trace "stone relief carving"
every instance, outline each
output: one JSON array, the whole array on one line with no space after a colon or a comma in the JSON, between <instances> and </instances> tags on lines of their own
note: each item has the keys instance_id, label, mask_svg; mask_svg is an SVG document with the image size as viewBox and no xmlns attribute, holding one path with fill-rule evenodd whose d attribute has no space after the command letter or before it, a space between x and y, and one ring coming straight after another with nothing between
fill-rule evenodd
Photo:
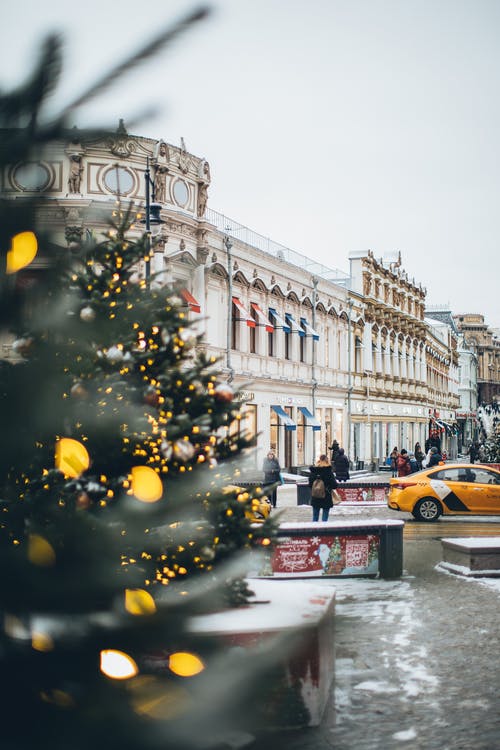
<instances>
[{"instance_id":1,"label":"stone relief carving","mask_svg":"<svg viewBox=\"0 0 500 750\"><path fill-rule=\"evenodd\" d=\"M160 164L155 166L154 183L154 198L156 202L161 203L166 203L166 174L168 171L168 167Z\"/></svg>"},{"instance_id":2,"label":"stone relief carving","mask_svg":"<svg viewBox=\"0 0 500 750\"><path fill-rule=\"evenodd\" d=\"M208 249L204 247L197 247L196 250L196 254L197 262L201 265L205 265L207 261L209 253Z\"/></svg>"},{"instance_id":3,"label":"stone relief carving","mask_svg":"<svg viewBox=\"0 0 500 750\"><path fill-rule=\"evenodd\" d=\"M199 164L198 171L198 180L203 182L208 185L211 181L210 168L208 161L206 159L202 159Z\"/></svg>"},{"instance_id":4,"label":"stone relief carving","mask_svg":"<svg viewBox=\"0 0 500 750\"><path fill-rule=\"evenodd\" d=\"M120 119L116 134L108 139L108 146L112 154L113 154L119 157L126 158L130 156L136 149L136 143L133 139L129 137L128 133L125 127L123 119Z\"/></svg>"},{"instance_id":5,"label":"stone relief carving","mask_svg":"<svg viewBox=\"0 0 500 750\"><path fill-rule=\"evenodd\" d=\"M190 161L186 149L184 140L181 136L181 146L179 152L178 161L178 165L180 170L183 174L187 174L189 169L189 165Z\"/></svg>"},{"instance_id":6,"label":"stone relief carving","mask_svg":"<svg viewBox=\"0 0 500 750\"><path fill-rule=\"evenodd\" d=\"M68 182L68 192L71 194L81 194L81 183L83 172L82 154L78 153L72 153L68 155L69 161L70 159Z\"/></svg>"},{"instance_id":7,"label":"stone relief carving","mask_svg":"<svg viewBox=\"0 0 500 750\"><path fill-rule=\"evenodd\" d=\"M372 283L371 276L368 272L364 272L363 275L363 295L366 296L370 296Z\"/></svg>"},{"instance_id":8,"label":"stone relief carving","mask_svg":"<svg viewBox=\"0 0 500 750\"><path fill-rule=\"evenodd\" d=\"M207 186L203 183L199 183L198 194L197 216L201 218L204 216L206 208L208 196Z\"/></svg>"}]
</instances>

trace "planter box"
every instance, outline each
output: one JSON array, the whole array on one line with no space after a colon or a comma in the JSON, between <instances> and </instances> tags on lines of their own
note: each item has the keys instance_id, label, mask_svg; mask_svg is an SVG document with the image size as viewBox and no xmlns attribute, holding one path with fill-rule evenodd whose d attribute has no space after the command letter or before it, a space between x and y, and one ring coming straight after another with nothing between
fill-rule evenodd
<instances>
[{"instance_id":1,"label":"planter box","mask_svg":"<svg viewBox=\"0 0 500 750\"><path fill-rule=\"evenodd\" d=\"M403 533L404 521L396 520L379 521L375 520L365 521L339 521L311 523L284 523L279 526L277 543L259 572L259 576L274 578L319 578L349 576L365 576L369 577L396 578L402 576L403 552Z\"/></svg>"},{"instance_id":2,"label":"planter box","mask_svg":"<svg viewBox=\"0 0 500 750\"><path fill-rule=\"evenodd\" d=\"M387 500L387 491L389 487L389 483L354 481L351 480L347 483L338 483L337 491L341 497L343 502L354 503L360 502L367 503L386 504ZM305 483L297 483L297 505L310 504L311 500L310 487Z\"/></svg>"},{"instance_id":3,"label":"planter box","mask_svg":"<svg viewBox=\"0 0 500 750\"><path fill-rule=\"evenodd\" d=\"M315 726L320 723L332 689L335 662L334 637L335 592L333 587L300 582L248 579L249 586L255 593L257 603L248 606L193 618L190 630L204 637L208 636L222 639L228 647L253 649L274 638L281 638L289 633L293 649L281 660L272 682L266 684L262 699L264 705L249 707L249 712L265 714L268 728L297 728L303 726Z\"/></svg>"},{"instance_id":4,"label":"planter box","mask_svg":"<svg viewBox=\"0 0 500 750\"><path fill-rule=\"evenodd\" d=\"M471 537L467 538L442 538L442 548L443 560L440 567L460 575L482 577L500 577L500 537L484 537L476 538Z\"/></svg>"}]
</instances>

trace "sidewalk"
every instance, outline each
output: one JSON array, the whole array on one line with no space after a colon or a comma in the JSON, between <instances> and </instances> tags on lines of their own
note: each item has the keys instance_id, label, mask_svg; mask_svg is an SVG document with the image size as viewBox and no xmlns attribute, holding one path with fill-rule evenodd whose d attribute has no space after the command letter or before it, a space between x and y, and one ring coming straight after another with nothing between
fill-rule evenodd
<instances>
[{"instance_id":1,"label":"sidewalk","mask_svg":"<svg viewBox=\"0 0 500 750\"><path fill-rule=\"evenodd\" d=\"M401 580L387 581L379 579L331 579L321 581L326 586L334 586L336 593L336 682L329 709L320 727L260 738L255 745L256 750L273 750L284 745L289 750L353 750L498 750L500 746L500 715L497 696L500 688L500 661L498 657L498 614L500 606L500 582L489 579L467 579L446 574L436 567L442 558L440 536L445 536L445 529L436 528L436 537L405 541L404 570ZM361 515L375 518L395 516L387 507L337 507L334 515ZM284 521L310 520L310 506L277 508Z\"/></svg>"}]
</instances>

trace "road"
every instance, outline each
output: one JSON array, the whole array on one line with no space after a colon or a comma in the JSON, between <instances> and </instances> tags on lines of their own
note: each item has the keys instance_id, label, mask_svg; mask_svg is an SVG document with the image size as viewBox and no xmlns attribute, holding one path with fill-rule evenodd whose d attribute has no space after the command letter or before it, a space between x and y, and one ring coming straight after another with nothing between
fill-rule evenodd
<instances>
[{"instance_id":1,"label":"road","mask_svg":"<svg viewBox=\"0 0 500 750\"><path fill-rule=\"evenodd\" d=\"M438 565L442 558L440 538L455 536L500 536L500 518L442 518L436 523L415 522L409 514L395 513L383 506L335 509L335 515L353 518L400 518L404 520L404 570L401 579L394 581L375 579L333 579L324 585L334 585L336 592L336 665L335 686L321 727L260 737L251 750L275 750L284 746L289 750L457 750L500 750L500 661L498 657L498 622L500 618L500 581L488 579L472 580L443 572ZM285 520L310 520L310 508L290 509Z\"/></svg>"}]
</instances>

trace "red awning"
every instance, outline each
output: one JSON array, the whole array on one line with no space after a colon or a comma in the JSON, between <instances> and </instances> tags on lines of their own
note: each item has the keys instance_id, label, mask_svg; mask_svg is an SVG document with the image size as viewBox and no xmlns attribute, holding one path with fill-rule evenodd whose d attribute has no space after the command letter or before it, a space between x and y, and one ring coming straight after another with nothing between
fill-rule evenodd
<instances>
[{"instance_id":1,"label":"red awning","mask_svg":"<svg viewBox=\"0 0 500 750\"><path fill-rule=\"evenodd\" d=\"M188 290L184 288L180 290L180 295L186 303L192 312L199 313L201 312L201 308L199 303Z\"/></svg>"},{"instance_id":2,"label":"red awning","mask_svg":"<svg viewBox=\"0 0 500 750\"><path fill-rule=\"evenodd\" d=\"M251 307L255 312L259 321L257 325L261 326L265 326L267 332L272 333L274 329L273 325L265 314L258 305L257 303L251 302Z\"/></svg>"},{"instance_id":3,"label":"red awning","mask_svg":"<svg viewBox=\"0 0 500 750\"><path fill-rule=\"evenodd\" d=\"M237 297L233 296L232 300L235 306L238 310L240 317L235 319L247 322L246 323L248 327L256 327L256 322L249 314L243 305Z\"/></svg>"}]
</instances>

